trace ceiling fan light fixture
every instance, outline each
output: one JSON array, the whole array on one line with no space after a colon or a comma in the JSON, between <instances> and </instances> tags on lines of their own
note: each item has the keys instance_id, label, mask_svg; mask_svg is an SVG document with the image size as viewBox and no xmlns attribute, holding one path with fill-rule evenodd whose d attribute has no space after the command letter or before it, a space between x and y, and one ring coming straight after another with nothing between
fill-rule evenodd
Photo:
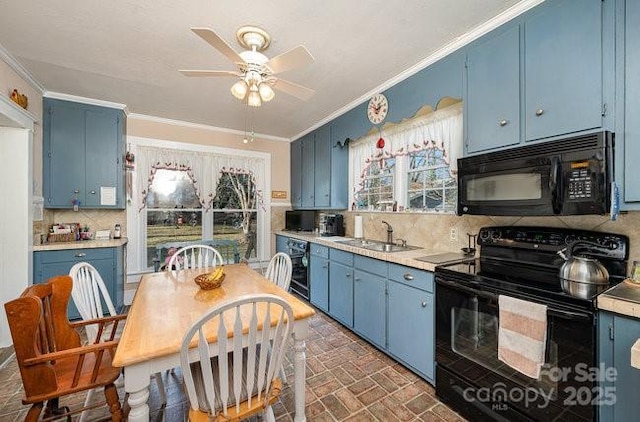
<instances>
[{"instance_id":1,"label":"ceiling fan light fixture","mask_svg":"<svg viewBox=\"0 0 640 422\"><path fill-rule=\"evenodd\" d=\"M264 82L261 82L259 86L259 93L262 100L262 101L267 102L271 101L275 96L275 94L273 90L270 85Z\"/></svg>"},{"instance_id":2,"label":"ceiling fan light fixture","mask_svg":"<svg viewBox=\"0 0 640 422\"><path fill-rule=\"evenodd\" d=\"M233 96L240 100L244 100L249 89L248 84L242 79L238 81L231 87L231 92Z\"/></svg>"},{"instance_id":3,"label":"ceiling fan light fixture","mask_svg":"<svg viewBox=\"0 0 640 422\"><path fill-rule=\"evenodd\" d=\"M247 103L249 106L256 107L260 107L262 104L262 100L259 93L257 89L254 90L254 86L252 86L248 95L247 99Z\"/></svg>"}]
</instances>

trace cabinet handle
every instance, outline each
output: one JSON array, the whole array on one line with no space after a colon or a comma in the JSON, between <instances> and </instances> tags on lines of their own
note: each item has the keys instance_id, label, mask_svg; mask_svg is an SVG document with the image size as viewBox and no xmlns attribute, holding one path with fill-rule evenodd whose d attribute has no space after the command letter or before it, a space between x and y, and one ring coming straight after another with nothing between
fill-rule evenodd
<instances>
[{"instance_id":1,"label":"cabinet handle","mask_svg":"<svg viewBox=\"0 0 640 422\"><path fill-rule=\"evenodd\" d=\"M544 112L544 110L540 108L541 109L537 109L535 112L536 117L537 116L541 116Z\"/></svg>"},{"instance_id":2,"label":"cabinet handle","mask_svg":"<svg viewBox=\"0 0 640 422\"><path fill-rule=\"evenodd\" d=\"M79 190L74 190L74 193L77 194L79 193Z\"/></svg>"},{"instance_id":3,"label":"cabinet handle","mask_svg":"<svg viewBox=\"0 0 640 422\"><path fill-rule=\"evenodd\" d=\"M414 280L414 276L413 275L409 273L405 273L403 276L404 279L408 281L410 281Z\"/></svg>"},{"instance_id":4,"label":"cabinet handle","mask_svg":"<svg viewBox=\"0 0 640 422\"><path fill-rule=\"evenodd\" d=\"M357 282L361 281L362 280L358 277L357 277L353 279Z\"/></svg>"},{"instance_id":5,"label":"cabinet handle","mask_svg":"<svg viewBox=\"0 0 640 422\"><path fill-rule=\"evenodd\" d=\"M421 305L423 308L427 306L427 302L425 301L424 300L421 304Z\"/></svg>"},{"instance_id":6,"label":"cabinet handle","mask_svg":"<svg viewBox=\"0 0 640 422\"><path fill-rule=\"evenodd\" d=\"M96 191L95 190L91 190L90 193L92 194L96 194Z\"/></svg>"},{"instance_id":7,"label":"cabinet handle","mask_svg":"<svg viewBox=\"0 0 640 422\"><path fill-rule=\"evenodd\" d=\"M86 255L86 253L81 253L83 252L79 253L78 253L73 256L77 257L85 257Z\"/></svg>"},{"instance_id":8,"label":"cabinet handle","mask_svg":"<svg viewBox=\"0 0 640 422\"><path fill-rule=\"evenodd\" d=\"M508 123L509 122L505 119L503 119L499 121L499 125L502 127L506 126Z\"/></svg>"},{"instance_id":9,"label":"cabinet handle","mask_svg":"<svg viewBox=\"0 0 640 422\"><path fill-rule=\"evenodd\" d=\"M346 278L350 278L351 276L351 274L347 273L346 276Z\"/></svg>"},{"instance_id":10,"label":"cabinet handle","mask_svg":"<svg viewBox=\"0 0 640 422\"><path fill-rule=\"evenodd\" d=\"M322 268L325 269L329 267L327 265L323 265Z\"/></svg>"}]
</instances>

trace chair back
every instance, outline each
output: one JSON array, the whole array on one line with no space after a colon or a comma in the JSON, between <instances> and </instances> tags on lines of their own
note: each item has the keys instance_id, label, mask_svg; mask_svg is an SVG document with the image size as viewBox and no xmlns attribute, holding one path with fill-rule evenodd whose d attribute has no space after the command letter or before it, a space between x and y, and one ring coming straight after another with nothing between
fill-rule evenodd
<instances>
[{"instance_id":1,"label":"chair back","mask_svg":"<svg viewBox=\"0 0 640 422\"><path fill-rule=\"evenodd\" d=\"M74 265L71 269L69 273L73 280L72 295L73 300L83 320L95 319L104 317L103 309L106 308L110 316L115 316L117 313L112 301L108 290L98 271L90 264L86 262L81 262ZM90 339L95 339L97 332L97 328L93 325L86 325L87 337Z\"/></svg>"},{"instance_id":2,"label":"chair back","mask_svg":"<svg viewBox=\"0 0 640 422\"><path fill-rule=\"evenodd\" d=\"M183 376L192 411L206 412L210 415L221 414L232 419L236 417L242 418L248 416L244 411L257 408L264 410L278 398L282 384L276 377L282 361L284 350L293 328L294 317L291 306L280 297L269 294L244 295L236 299L223 302L213 308L194 323L183 338L180 354ZM216 341L220 355L211 359L210 343Z\"/></svg>"},{"instance_id":3,"label":"chair back","mask_svg":"<svg viewBox=\"0 0 640 422\"><path fill-rule=\"evenodd\" d=\"M20 369L26 396L29 397L49 393L57 390L56 372L54 367L46 362L31 364L24 363L29 359L36 358L41 355L78 347L82 344L78 332L70 326L67 316L67 307L72 287L72 282L70 276L59 276L46 283L33 285L26 289L19 298L5 303L5 309L13 341L17 362Z\"/></svg>"},{"instance_id":4,"label":"chair back","mask_svg":"<svg viewBox=\"0 0 640 422\"><path fill-rule=\"evenodd\" d=\"M206 245L190 245L182 248L175 252L171 257L167 266L167 270L178 270L190 268L203 268L214 267L224 264L221 254L213 247Z\"/></svg>"},{"instance_id":5,"label":"chair back","mask_svg":"<svg viewBox=\"0 0 640 422\"><path fill-rule=\"evenodd\" d=\"M292 272L292 263L290 258L286 253L280 252L273 256L266 270L265 277L284 290L288 291L291 280Z\"/></svg>"}]
</instances>

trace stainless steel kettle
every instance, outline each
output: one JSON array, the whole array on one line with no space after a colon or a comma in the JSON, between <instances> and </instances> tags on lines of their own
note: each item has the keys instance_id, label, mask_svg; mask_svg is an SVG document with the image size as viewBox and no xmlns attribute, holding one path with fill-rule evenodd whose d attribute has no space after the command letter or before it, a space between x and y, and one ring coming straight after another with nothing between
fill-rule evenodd
<instances>
[{"instance_id":1,"label":"stainless steel kettle","mask_svg":"<svg viewBox=\"0 0 640 422\"><path fill-rule=\"evenodd\" d=\"M573 243L566 248L557 252L565 261L560 270L560 278L564 281L602 285L608 285L609 275L607 269L597 259L574 255L576 247L581 246L589 246L598 250L603 249L600 245L590 242L584 241L578 241Z\"/></svg>"}]
</instances>

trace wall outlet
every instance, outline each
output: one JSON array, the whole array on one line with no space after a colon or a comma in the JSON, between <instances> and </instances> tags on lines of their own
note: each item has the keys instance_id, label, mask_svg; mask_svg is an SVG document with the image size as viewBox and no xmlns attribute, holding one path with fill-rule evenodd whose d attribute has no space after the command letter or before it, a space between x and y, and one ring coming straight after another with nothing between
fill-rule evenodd
<instances>
[{"instance_id":1,"label":"wall outlet","mask_svg":"<svg viewBox=\"0 0 640 422\"><path fill-rule=\"evenodd\" d=\"M452 241L456 241L457 239L457 228L453 227L451 228L450 229L450 240Z\"/></svg>"}]
</instances>

